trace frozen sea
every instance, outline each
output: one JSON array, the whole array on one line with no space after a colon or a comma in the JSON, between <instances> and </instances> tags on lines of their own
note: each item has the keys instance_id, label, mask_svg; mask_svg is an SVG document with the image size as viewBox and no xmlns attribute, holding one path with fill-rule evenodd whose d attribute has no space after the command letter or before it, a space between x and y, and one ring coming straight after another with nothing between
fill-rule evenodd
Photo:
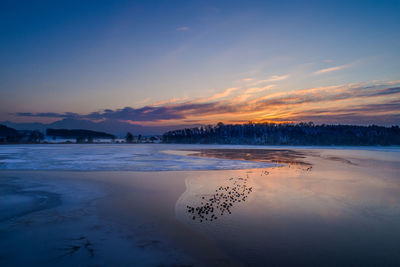
<instances>
[{"instance_id":1,"label":"frozen sea","mask_svg":"<svg viewBox=\"0 0 400 267\"><path fill-rule=\"evenodd\" d=\"M136 144L49 145L12 145L0 146L0 266L400 266L400 255L398 247L400 240L400 149L395 147L290 147Z\"/></svg>"},{"instance_id":2,"label":"frozen sea","mask_svg":"<svg viewBox=\"0 0 400 267\"><path fill-rule=\"evenodd\" d=\"M207 149L304 149L320 151L328 150L331 151L340 151L345 154L351 151L358 151L357 154L361 156L367 151L375 151L386 157L391 157L399 154L400 148L380 147L278 147L256 146L228 145L182 145L160 144L45 144L43 145L14 145L0 146L0 170L65 170L88 171L166 171L189 170L223 170L240 169L263 168L271 167L276 164L265 162L260 162L241 160L233 160L191 156L190 150Z\"/></svg>"},{"instance_id":3,"label":"frozen sea","mask_svg":"<svg viewBox=\"0 0 400 267\"><path fill-rule=\"evenodd\" d=\"M216 147L226 148L230 146L212 146L178 145L142 144L81 144L49 144L45 145L13 145L0 147L0 169L11 170L65 170L88 171L165 171L188 170L223 170L236 169L259 168L270 167L275 164L246 161L203 158L189 156L184 152L179 152L179 150L184 149L188 150L197 148Z\"/></svg>"}]
</instances>

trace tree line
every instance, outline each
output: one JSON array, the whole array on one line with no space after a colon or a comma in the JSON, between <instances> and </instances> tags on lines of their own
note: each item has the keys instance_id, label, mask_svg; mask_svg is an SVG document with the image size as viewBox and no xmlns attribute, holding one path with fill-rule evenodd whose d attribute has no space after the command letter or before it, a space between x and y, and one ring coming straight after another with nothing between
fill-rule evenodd
<instances>
[{"instance_id":1,"label":"tree line","mask_svg":"<svg viewBox=\"0 0 400 267\"><path fill-rule=\"evenodd\" d=\"M76 139L77 144L78 143L92 143L95 138L111 139L115 139L116 137L114 135L103 132L81 129L55 129L49 128L47 129L46 130L46 135L55 138Z\"/></svg>"},{"instance_id":2,"label":"tree line","mask_svg":"<svg viewBox=\"0 0 400 267\"><path fill-rule=\"evenodd\" d=\"M216 125L212 125L169 131L163 134L162 139L164 143L212 144L238 144L261 145L315 145L328 146L333 145L366 146L381 145L385 146L390 145L400 145L400 131L399 126L386 127L373 125L369 126L345 125L329 125L325 124L317 125L311 122L307 123L300 123L296 124L292 123L277 124L273 123L249 123L245 124L227 124L219 123Z\"/></svg>"},{"instance_id":3,"label":"tree line","mask_svg":"<svg viewBox=\"0 0 400 267\"><path fill-rule=\"evenodd\" d=\"M33 131L27 130L23 130L19 131L4 125L0 125L0 144L3 143L40 143L43 139L44 141L44 134L39 131L35 130Z\"/></svg>"}]
</instances>

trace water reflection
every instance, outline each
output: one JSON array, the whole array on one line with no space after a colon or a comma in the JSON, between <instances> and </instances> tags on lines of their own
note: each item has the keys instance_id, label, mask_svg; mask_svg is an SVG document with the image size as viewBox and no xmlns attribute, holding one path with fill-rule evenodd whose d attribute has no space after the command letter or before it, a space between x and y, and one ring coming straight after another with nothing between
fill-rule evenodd
<instances>
[{"instance_id":1,"label":"water reflection","mask_svg":"<svg viewBox=\"0 0 400 267\"><path fill-rule=\"evenodd\" d=\"M400 258L397 245L400 241L400 175L399 152L390 155L374 151L343 151L339 150L297 151L282 150L269 152L265 150L254 150L250 155L240 148L237 155L231 151L202 150L198 155L225 158L262 160L280 163L287 162L285 166L263 169L205 172L192 173L186 180L186 190L176 204L177 218L191 228L207 237L226 253L246 266L400 266ZM234 197L234 202L230 196L238 184L242 191ZM228 216L221 217L221 213ZM297 155L301 158L292 158Z\"/></svg>"},{"instance_id":2,"label":"water reflection","mask_svg":"<svg viewBox=\"0 0 400 267\"><path fill-rule=\"evenodd\" d=\"M241 160L279 163L291 165L310 166L312 165L309 162L305 161L306 157L314 154L309 151L305 151L284 149L198 149L196 153L190 154L190 156L211 157L220 159Z\"/></svg>"},{"instance_id":3,"label":"water reflection","mask_svg":"<svg viewBox=\"0 0 400 267\"><path fill-rule=\"evenodd\" d=\"M222 216L225 214L232 214L232 209L236 204L241 202L245 202L249 194L252 193L253 188L248 186L247 185L248 178L237 177L233 178L233 177L228 179L228 185L221 185L216 189L214 194L209 194L201 196L200 205L194 206L187 205L187 213L191 216L192 220L196 220L200 222L207 221L214 221L218 219L218 216Z\"/></svg>"}]
</instances>

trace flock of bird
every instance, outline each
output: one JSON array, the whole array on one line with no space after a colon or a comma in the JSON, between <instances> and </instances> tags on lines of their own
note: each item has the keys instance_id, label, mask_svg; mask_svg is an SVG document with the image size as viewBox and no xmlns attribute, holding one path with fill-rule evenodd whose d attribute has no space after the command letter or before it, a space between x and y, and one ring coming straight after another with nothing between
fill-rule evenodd
<instances>
[{"instance_id":1,"label":"flock of bird","mask_svg":"<svg viewBox=\"0 0 400 267\"><path fill-rule=\"evenodd\" d=\"M236 177L238 178L229 178L230 186L221 186L215 190L215 193L210 195L204 196L201 197L201 205L197 206L187 206L187 212L191 215L192 220L196 220L200 222L211 221L217 220L219 216L223 216L225 214L232 214L231 210L235 204L246 201L247 197L253 190L253 188L247 186L247 182L248 178Z\"/></svg>"},{"instance_id":2,"label":"flock of bird","mask_svg":"<svg viewBox=\"0 0 400 267\"><path fill-rule=\"evenodd\" d=\"M192 220L196 220L200 222L211 221L217 220L219 216L223 216L225 214L232 214L231 210L235 204L246 200L249 194L252 193L253 189L252 187L248 187L247 184L248 178L237 177L235 178L229 178L230 186L221 186L215 190L215 193L210 195L204 196L201 197L201 204L197 206L191 206L187 205L187 211L191 217ZM308 163L306 168L302 165L299 166L293 165L303 171L311 171L312 167ZM261 171L261 176L266 176L270 174L270 172L266 170ZM289 163L289 169L291 166Z\"/></svg>"}]
</instances>

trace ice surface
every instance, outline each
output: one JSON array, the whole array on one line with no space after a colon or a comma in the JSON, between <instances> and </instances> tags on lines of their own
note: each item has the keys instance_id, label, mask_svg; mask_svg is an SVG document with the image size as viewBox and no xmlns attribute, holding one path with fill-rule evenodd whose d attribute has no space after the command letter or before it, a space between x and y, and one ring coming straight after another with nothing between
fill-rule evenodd
<instances>
[{"instance_id":1,"label":"ice surface","mask_svg":"<svg viewBox=\"0 0 400 267\"><path fill-rule=\"evenodd\" d=\"M135 144L131 145L123 144L90 144L86 145L70 144L53 144L49 145L22 145L0 146L0 169L13 170L69 170L92 171L102 171L106 170L115 171L165 171L188 170L216 170L237 169L260 168L270 167L276 165L272 163L262 163L246 161L205 158L187 156L186 153L173 153L178 149L187 149L194 148L197 146L183 145Z\"/></svg>"},{"instance_id":2,"label":"ice surface","mask_svg":"<svg viewBox=\"0 0 400 267\"><path fill-rule=\"evenodd\" d=\"M47 144L39 145L12 145L0 146L0 170L68 170L91 171L103 171L107 170L114 171L165 171L188 170L217 170L263 168L274 166L277 164L269 163L197 157L189 156L190 153L182 150L192 150L208 148L229 148L238 149L242 148L261 149L266 149L270 148L277 149L316 149L322 151L327 149L327 147L284 147L252 146L230 145L187 145L165 144ZM358 151L358 154L363 155L365 150L370 150L382 152L386 155L390 155L399 152L399 148L369 147L329 147L329 151L333 152L339 150L343 153L347 151Z\"/></svg>"}]
</instances>

